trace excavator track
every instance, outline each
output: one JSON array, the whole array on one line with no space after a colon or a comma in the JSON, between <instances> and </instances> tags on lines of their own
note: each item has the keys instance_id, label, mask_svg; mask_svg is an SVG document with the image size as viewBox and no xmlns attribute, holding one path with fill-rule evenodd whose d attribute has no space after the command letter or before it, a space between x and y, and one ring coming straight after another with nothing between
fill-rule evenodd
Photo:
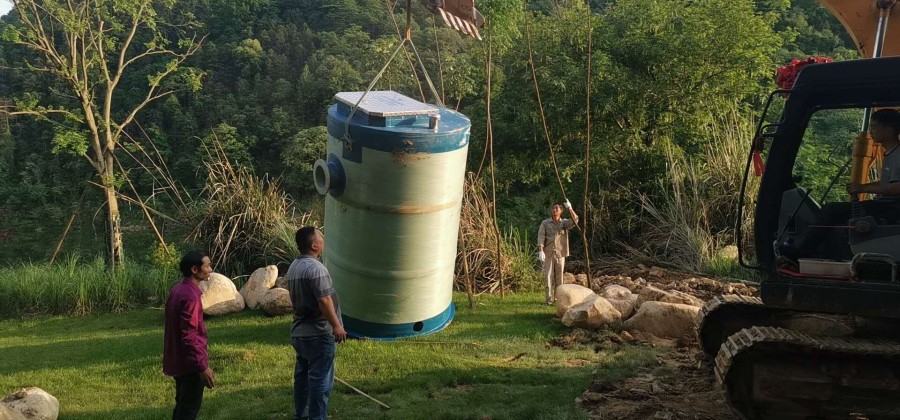
<instances>
[{"instance_id":1,"label":"excavator track","mask_svg":"<svg viewBox=\"0 0 900 420\"><path fill-rule=\"evenodd\" d=\"M779 326L780 321L791 313L791 311L766 307L759 298L736 295L722 295L715 297L706 303L698 315L699 319L697 333L704 352L711 357L715 357L724 341L733 334L745 328L756 326Z\"/></svg>"},{"instance_id":2,"label":"excavator track","mask_svg":"<svg viewBox=\"0 0 900 420\"><path fill-rule=\"evenodd\" d=\"M812 336L795 331L773 327L754 327L744 329L728 337L715 359L715 371L716 377L734 411L746 419L900 419L900 342L883 340L866 340L847 337L837 338Z\"/></svg>"}]
</instances>

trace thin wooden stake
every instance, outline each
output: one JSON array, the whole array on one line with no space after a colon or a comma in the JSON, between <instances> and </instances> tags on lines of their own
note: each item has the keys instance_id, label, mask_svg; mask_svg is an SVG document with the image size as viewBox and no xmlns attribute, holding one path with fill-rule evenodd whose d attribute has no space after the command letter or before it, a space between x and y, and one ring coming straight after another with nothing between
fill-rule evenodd
<instances>
[{"instance_id":1,"label":"thin wooden stake","mask_svg":"<svg viewBox=\"0 0 900 420\"><path fill-rule=\"evenodd\" d=\"M591 137L591 86L592 64L592 32L593 30L592 13L588 2L588 45L587 66L586 89L586 140L585 163L585 181L583 201L583 229L581 229L586 265L588 286L590 287L591 279L593 275L590 262L590 246L588 240L588 231L589 227L588 216L590 193L589 189L590 181Z\"/></svg>"},{"instance_id":2,"label":"thin wooden stake","mask_svg":"<svg viewBox=\"0 0 900 420\"><path fill-rule=\"evenodd\" d=\"M69 232L74 220L78 213L77 207L72 214L62 235L51 257L50 262L51 266L53 264Z\"/></svg>"},{"instance_id":3,"label":"thin wooden stake","mask_svg":"<svg viewBox=\"0 0 900 420\"><path fill-rule=\"evenodd\" d=\"M492 194L492 214L496 245L496 253L497 269L501 298L505 297L505 291L503 274L502 269L503 264L502 260L501 239L496 209L497 208L495 170L494 146L492 129L491 106L491 102L492 94L490 90L492 73L492 41L492 36L488 36L488 51L487 82L488 90L487 94L486 111L487 127L489 148Z\"/></svg>"},{"instance_id":4,"label":"thin wooden stake","mask_svg":"<svg viewBox=\"0 0 900 420\"><path fill-rule=\"evenodd\" d=\"M341 379L335 376L335 380L348 387L357 393L373 401L382 407L389 410L391 406L389 406L375 398L358 389Z\"/></svg>"},{"instance_id":5,"label":"thin wooden stake","mask_svg":"<svg viewBox=\"0 0 900 420\"><path fill-rule=\"evenodd\" d=\"M474 309L474 292L467 259L468 255L468 250L466 246L465 235L462 222L461 221L459 230L460 244L462 251L462 256L467 296L468 300L468 305L470 310Z\"/></svg>"}]
</instances>

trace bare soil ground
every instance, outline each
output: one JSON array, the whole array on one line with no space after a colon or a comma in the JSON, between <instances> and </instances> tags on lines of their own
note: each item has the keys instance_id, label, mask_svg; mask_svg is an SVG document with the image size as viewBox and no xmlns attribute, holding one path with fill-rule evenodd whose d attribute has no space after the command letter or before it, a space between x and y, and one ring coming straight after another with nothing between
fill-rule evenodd
<instances>
[{"instance_id":1,"label":"bare soil ground","mask_svg":"<svg viewBox=\"0 0 900 420\"><path fill-rule=\"evenodd\" d=\"M576 329L550 341L549 345L567 348L576 344L594 346L595 351L614 351L619 346L650 346L659 348L659 366L641 369L625 380L615 381L598 377L576 402L592 419L619 420L630 419L691 420L716 420L734 417L715 381L711 360L707 360L700 349L695 337L684 337L678 340L663 339L642 333L617 332L611 329L596 331ZM641 267L623 270L618 274L596 276L588 282L595 291L608 284L623 285L638 294L643 287L651 285L664 290L676 290L690 294L704 301L721 294L735 294L756 296L756 287L739 283L730 283L662 269L655 267ZM579 282L584 282L588 279L582 275Z\"/></svg>"}]
</instances>

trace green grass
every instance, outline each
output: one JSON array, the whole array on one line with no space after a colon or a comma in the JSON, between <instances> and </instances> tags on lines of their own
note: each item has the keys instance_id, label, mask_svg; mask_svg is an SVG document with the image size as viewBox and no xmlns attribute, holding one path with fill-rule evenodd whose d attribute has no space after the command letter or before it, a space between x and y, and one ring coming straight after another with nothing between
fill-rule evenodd
<instances>
[{"instance_id":1,"label":"green grass","mask_svg":"<svg viewBox=\"0 0 900 420\"><path fill-rule=\"evenodd\" d=\"M173 269L162 269L145 264L127 263L124 269L113 272L108 269L104 260L100 256L85 262L76 256L71 256L54 265L46 263L35 264L31 263L10 266L0 269L0 317L19 317L25 315L67 314L84 315L95 313L115 311L162 304L170 287L181 276Z\"/></svg>"},{"instance_id":2,"label":"green grass","mask_svg":"<svg viewBox=\"0 0 900 420\"><path fill-rule=\"evenodd\" d=\"M596 353L588 345L565 350L547 346L547 341L567 330L552 315L553 308L539 304L541 295L534 293L499 297L481 296L474 311L467 310L464 295L456 295L459 311L452 325L438 334L396 342L352 341L339 345L336 363L337 376L393 407L387 412L336 382L328 412L335 419L385 418L416 419L513 419L530 418L553 419L586 418L575 406L574 399L588 387L593 373L617 380L634 374L641 367L658 364L653 349L628 345L617 351ZM83 317L50 317L0 321L0 392L5 394L23 386L38 386L59 398L62 419L158 419L168 417L173 403L173 381L161 374L162 309L142 309L125 313ZM294 353L288 342L289 316L270 318L247 311L236 315L208 320L211 365L218 374L217 388L206 392L201 419L289 419L292 412L292 378ZM591 362L580 367L578 361Z\"/></svg>"}]
</instances>

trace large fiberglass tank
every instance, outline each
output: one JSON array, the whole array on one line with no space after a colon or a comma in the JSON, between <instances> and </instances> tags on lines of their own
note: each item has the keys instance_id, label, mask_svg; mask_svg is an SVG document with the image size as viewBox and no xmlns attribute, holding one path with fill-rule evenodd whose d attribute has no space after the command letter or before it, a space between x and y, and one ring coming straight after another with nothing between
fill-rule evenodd
<instances>
[{"instance_id":1,"label":"large fiberglass tank","mask_svg":"<svg viewBox=\"0 0 900 420\"><path fill-rule=\"evenodd\" d=\"M325 225L326 245L324 261L334 281L341 306L345 328L351 336L379 339L389 339L433 333L450 324L455 311L452 299L455 260L467 154L471 124L468 118L455 111L420 102L392 91L373 91L352 111L363 92L342 92L335 95L335 104L328 109L327 159L317 161L314 168L316 189L325 196Z\"/></svg>"}]
</instances>

